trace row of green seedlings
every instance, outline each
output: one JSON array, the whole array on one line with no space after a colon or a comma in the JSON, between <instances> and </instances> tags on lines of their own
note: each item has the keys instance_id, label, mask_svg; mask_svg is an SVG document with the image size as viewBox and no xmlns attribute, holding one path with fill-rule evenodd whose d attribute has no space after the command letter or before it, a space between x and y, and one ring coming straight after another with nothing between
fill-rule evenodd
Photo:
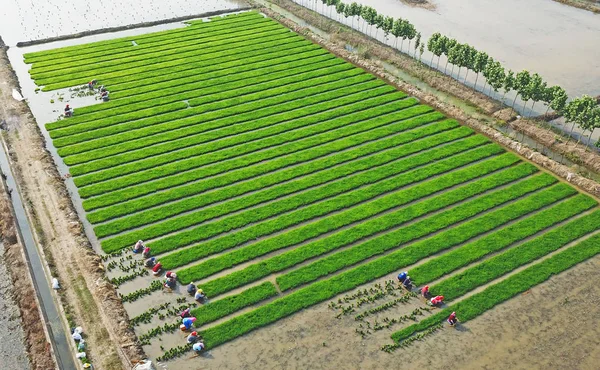
<instances>
[{"instance_id":1,"label":"row of green seedlings","mask_svg":"<svg viewBox=\"0 0 600 370\"><path fill-rule=\"evenodd\" d=\"M408 293L400 297L388 302L384 304L368 310L362 313L355 316L355 321L363 321L367 317L381 312L389 309L396 306L400 303L406 303L412 298L418 297L418 294L412 292L408 292Z\"/></svg>"},{"instance_id":2,"label":"row of green seedlings","mask_svg":"<svg viewBox=\"0 0 600 370\"><path fill-rule=\"evenodd\" d=\"M114 260L110 262L106 265L106 270L110 272L118 267L121 272L128 272L135 269L144 264L144 260L134 260L133 255L127 255L126 257L122 257L118 260Z\"/></svg>"},{"instance_id":3,"label":"row of green seedlings","mask_svg":"<svg viewBox=\"0 0 600 370\"><path fill-rule=\"evenodd\" d=\"M126 282L134 279L141 276L146 276L150 273L148 269L143 267L139 267L139 268L133 270L133 272L129 274L122 276L114 277L110 279L110 282L117 287Z\"/></svg>"},{"instance_id":4,"label":"row of green seedlings","mask_svg":"<svg viewBox=\"0 0 600 370\"><path fill-rule=\"evenodd\" d=\"M239 111L231 112L234 116L216 119L216 112L202 117L213 119L201 125L197 124L197 116L184 120L171 121L165 126L153 126L134 131L139 135L130 134L127 145L139 149L154 145L146 150L138 150L92 162L90 164L72 167L71 171L77 186L82 187L81 194L84 199L98 195L97 199L85 199L85 210L92 210L128 200L149 193L140 190L148 185L132 182L130 174L135 173L220 148L221 142L209 144L206 149L197 146L214 140L248 131L245 137L253 134L254 129L264 128L296 119L291 127L300 127L298 120L306 124L319 122L323 119L328 120L337 114L325 113L332 103L339 107L362 101L369 107L377 97L388 94L393 94L381 100L389 102L393 96L400 100L404 95L393 91L391 87L382 85L367 75L360 75L342 83L337 82L323 86L318 86L318 91L300 91L293 96L283 95L280 103L265 99L262 104L265 109L251 110L241 115ZM115 191L131 185L137 185L134 196ZM171 167L167 166L160 174L158 185L171 180L162 178ZM186 161L181 161L180 165L186 165L185 169L197 168ZM154 135L147 139L138 138L141 133ZM180 154L173 152L174 148L183 149L189 147ZM346 107L339 115L353 113ZM185 181L174 184L185 183L196 178L187 176ZM104 170L102 172L86 174L92 170ZM324 113L309 118L310 113ZM360 111L360 107L352 107L351 110ZM97 183L111 180L106 185ZM102 138L102 144L110 140ZM227 140L237 142L232 137ZM137 164L130 163L135 158ZM253 123L239 125L249 121ZM322 90L333 90L328 93ZM114 200L115 194L120 195ZM236 148L237 153L242 149ZM175 185L171 182L168 187ZM119 165L118 169L112 167ZM125 156L131 155L132 159Z\"/></svg>"},{"instance_id":5,"label":"row of green seedlings","mask_svg":"<svg viewBox=\"0 0 600 370\"><path fill-rule=\"evenodd\" d=\"M348 187L352 188L357 184L368 184L384 180L388 183L400 183L405 186L408 179L415 175L417 180L421 178L420 172L408 172L407 171L431 162L437 162L429 169L421 170L426 173L426 177L455 167L478 158L484 158L488 155L493 154L493 149L500 149L496 145L488 146L441 161L435 161L441 158L450 157L463 149L467 150L481 142L475 136L464 141L460 141L435 151L427 151L405 160L394 161L387 163L383 161L384 166L363 173L350 176L344 170L340 174L346 174L344 183L335 182L319 190L326 194L337 194L339 187L339 192L344 192ZM314 242L304 247L302 253L290 252L270 259L259 267L253 265L239 271L208 282L204 288L212 295L221 294L271 274L293 266L307 259L318 256L324 251L332 250L338 247L339 243L334 244L330 239L324 243ZM406 150L404 146L382 153L402 157ZM381 164L383 163L364 159L366 160L350 163L359 168L373 164ZM333 174L315 175L304 179L311 180L313 176L323 179L327 179ZM184 274L179 277L186 281L194 277ZM402 172L407 172L408 177L391 176ZM414 143L417 151L422 148L418 141ZM378 187L384 186L380 182ZM324 244L324 250L320 244ZM305 194L310 195L311 191Z\"/></svg>"},{"instance_id":6,"label":"row of green seedlings","mask_svg":"<svg viewBox=\"0 0 600 370\"><path fill-rule=\"evenodd\" d=\"M149 287L140 289L128 294L124 295L120 294L121 300L123 303L127 302L131 302L135 301L140 298L148 295L163 288L163 284L162 280L153 280Z\"/></svg>"},{"instance_id":7,"label":"row of green seedlings","mask_svg":"<svg viewBox=\"0 0 600 370\"><path fill-rule=\"evenodd\" d=\"M113 258L120 257L126 252L124 249L122 249L110 253L101 255L101 259L104 263L105 262Z\"/></svg>"},{"instance_id":8,"label":"row of green seedlings","mask_svg":"<svg viewBox=\"0 0 600 370\"><path fill-rule=\"evenodd\" d=\"M163 355L156 358L156 362L161 362L173 359L174 358L179 357L190 351L192 348L193 344L186 344L184 345L175 347L165 351Z\"/></svg>"},{"instance_id":9,"label":"row of green seedlings","mask_svg":"<svg viewBox=\"0 0 600 370\"><path fill-rule=\"evenodd\" d=\"M439 122L436 128L430 127L420 130L372 145L325 158L317 158L322 154L330 154L340 144L318 148L314 154L306 152L298 154L299 159L284 158L280 161L236 171L214 178L212 183L205 181L194 183L195 190L188 185L161 193L161 199L157 201L150 199L142 198L159 204L184 197L186 199L169 205L181 212L239 195L274 185L284 180L296 180L293 184L278 186L273 190L265 189L262 193L267 192L272 198L277 195L276 190L291 193L291 186L302 189L312 185L318 185L327 181L318 179L316 175L310 176L311 184L296 177L314 173L345 160L367 161L363 156L378 149L392 153L399 152L401 157L412 153L416 150L430 147L440 142L452 141L471 134L470 129L458 129L451 132L444 132L456 127L453 122ZM103 247L111 249L126 247L136 234L148 237L155 237L187 227L206 220L205 212L196 212L191 214L150 226L143 229L104 241ZM189 197L198 193L199 189L208 190L262 174L266 171L278 169L301 162L305 158L309 161L277 175L280 177L272 175L261 176L258 180L225 189L219 189L202 197L197 196ZM154 243L151 248L162 253L190 243L186 240L173 245L173 243ZM425 145L424 140L416 142L414 150L403 147L397 150L390 150L394 144L401 145L412 139L426 137L434 143ZM408 126L422 124L435 120L435 117L425 116L404 123ZM349 166L342 166L327 175L336 179L353 168ZM166 205L143 213L156 221L160 220L161 214L156 212L165 210ZM120 219L112 224L113 228L128 228L129 219L124 219L124 225L119 227ZM385 163L391 160L378 156L376 161ZM140 202L135 200L123 204L137 206ZM244 197L244 202L252 204L252 198ZM311 195L318 200L318 192L312 191ZM239 206L236 202L226 208ZM167 215L172 215L172 210L166 210ZM374 170L376 174L381 174L381 170ZM116 207L119 214L122 206ZM439 135L429 136L441 132L445 133ZM278 204L288 204L279 200ZM213 207L213 213L219 208ZM140 204L141 209L147 208ZM389 166L384 168L389 172ZM299 196L295 196L296 203ZM108 213L114 209L107 209ZM105 230L98 227L101 232ZM337 189L327 189L332 191Z\"/></svg>"},{"instance_id":10,"label":"row of green seedlings","mask_svg":"<svg viewBox=\"0 0 600 370\"><path fill-rule=\"evenodd\" d=\"M281 318L288 316L294 313L361 285L411 264L436 251L442 250L447 243L440 243L441 248L435 245L428 249L428 244L422 245L415 245L418 249L411 248L407 250L401 249L389 255L378 258L367 264L353 268L340 274L308 286L254 310L208 329L203 332L208 347L213 347L231 340L250 331L274 322ZM464 227L456 227L448 231L446 237L452 237L453 243L459 242L460 236L467 239L479 234L479 229L485 230L491 227L497 227L513 218L511 214L525 214L531 211L531 207L510 205L513 209L510 213L504 208L474 220ZM520 183L514 185L514 190L506 189L490 194L490 199L500 198L500 204L519 196L529 193L535 189ZM547 178L556 182L550 175L533 177L530 182L535 185L536 180ZM485 210L491 205L486 201L483 206ZM425 250L419 253L421 249Z\"/></svg>"},{"instance_id":11,"label":"row of green seedlings","mask_svg":"<svg viewBox=\"0 0 600 370\"><path fill-rule=\"evenodd\" d=\"M372 81L368 83L361 83L354 87L305 99L299 99L283 107L278 105L244 114L237 115L231 119L223 119L207 122L199 126L191 125L157 136L169 142L155 147L156 152L140 151L135 155L141 159L133 163L120 164L118 168L107 168L100 172L77 177L75 181L82 191L82 197L87 198L112 192L135 185L136 196L148 194L138 189L148 186L142 182L161 178L161 184L168 180L162 178L170 174L185 170L193 170L202 165L213 163L210 158L200 157L201 163L190 162L189 158L212 152L218 152L217 160L224 160L233 155L238 156L253 151L241 148L239 144L284 132L287 134L276 138L283 143L289 137L297 139L308 136L305 129L296 133L295 129L312 126L323 122L330 128L356 123L365 119L393 112L388 104L399 104L397 110L408 105L414 105L415 99L402 100L405 96ZM112 205L133 198L121 196L112 202L107 201L115 195L105 195L96 200L86 199L86 209L91 210ZM182 182L169 183L169 187L197 179L197 170ZM222 148L235 146L233 154L219 152ZM261 148L262 142L251 143L251 149ZM156 168L160 171L156 174L149 172L148 168ZM192 146L180 152L172 152L174 147L182 149ZM139 140L143 143L154 144L155 141ZM165 126L156 131L160 132L170 128ZM335 117L344 121L336 125ZM323 100L327 95L335 100ZM176 161L182 169L170 163ZM246 124L233 124L249 121L253 122ZM169 124L180 126L176 121ZM333 106L340 109L331 111ZM210 129L215 131L204 132Z\"/></svg>"},{"instance_id":12,"label":"row of green seedlings","mask_svg":"<svg viewBox=\"0 0 600 370\"><path fill-rule=\"evenodd\" d=\"M179 321L172 323L165 323L164 325L151 329L146 333L139 336L138 338L141 345L150 345L150 339L156 337L165 333L171 333L179 330L180 325Z\"/></svg>"},{"instance_id":13,"label":"row of green seedlings","mask_svg":"<svg viewBox=\"0 0 600 370\"><path fill-rule=\"evenodd\" d=\"M137 326L143 323L147 324L151 322L153 317L157 315L160 320L164 320L166 317L179 315L185 309L198 306L195 302L193 303L186 303L186 297L182 297L177 299L177 303L181 305L172 307L170 302L165 303L156 307L151 308L139 315L131 319L130 322L131 327Z\"/></svg>"},{"instance_id":14,"label":"row of green seedlings","mask_svg":"<svg viewBox=\"0 0 600 370\"><path fill-rule=\"evenodd\" d=\"M289 68L287 70L267 73L263 70L261 76L257 77L258 72L246 73L248 80L230 82L218 77L214 82L227 82L206 87L206 81L193 82L185 86L169 89L168 93L162 90L158 92L149 93L118 101L123 107L97 113L89 116L99 116L96 121L76 123L67 127L54 129L55 137L66 137L77 135L70 140L60 142L60 147L71 146L77 143L95 139L108 129L112 135L127 131L125 128L140 127L145 127L137 123L133 127L129 120L145 120L148 126L190 116L189 112L181 112L182 108L191 109L193 113L198 114L221 109L228 100L233 98L244 99L239 103L247 103L273 95L271 89L278 88L277 92L282 92L281 86L289 83L298 81L315 74L315 70L324 69L323 73L329 72L333 73L343 67L347 70L351 69L342 62L327 54L314 51L298 55L299 60L292 63L287 63L275 69ZM89 148L78 146L77 151L72 148L59 150L61 154L72 155L93 150L108 145L94 145ZM99 132L85 134L84 128L99 130ZM300 75L297 80L291 80L287 77L293 74ZM112 127L119 124L126 124L124 128ZM123 100L130 100L130 104L124 104ZM160 104L157 108L151 104ZM180 104L186 101L190 104ZM166 93L168 98L164 98ZM159 102L155 101L160 98Z\"/></svg>"},{"instance_id":15,"label":"row of green seedlings","mask_svg":"<svg viewBox=\"0 0 600 370\"><path fill-rule=\"evenodd\" d=\"M427 337L440 330L444 327L444 323L439 323L434 325L423 331L414 335L409 338L400 342L395 342L392 344L386 344L381 347L381 350L388 353L392 353L399 348L408 348L413 342L422 340Z\"/></svg>"},{"instance_id":16,"label":"row of green seedlings","mask_svg":"<svg viewBox=\"0 0 600 370\"><path fill-rule=\"evenodd\" d=\"M402 189L371 202L347 209L341 213L295 230L287 234L262 241L249 248L243 248L211 260L211 264L203 263L181 270L179 274L181 280L185 282L209 276L230 266L241 263L276 250L300 243L310 238L314 238L324 233L367 218L424 196L484 175L514 162L510 156L503 155L494 159L483 162L418 185L408 189ZM410 219L412 215L403 209L393 213L397 216L384 215L368 222L368 226L361 224L352 227L351 231L344 231L320 241L314 242L302 248L303 255L307 255L306 250L314 250L317 255L339 248L374 232L381 231ZM394 177L370 187L368 193L347 193L338 199L320 205L310 207L294 212L301 218L305 218L307 214L321 214L330 210L324 206L330 204L335 209L340 205L345 207L370 198L372 194L379 194L390 191L414 181L413 176L418 179L422 177L422 173L445 171L445 167L432 166L431 170L412 171L399 177ZM201 248L189 249L169 256L177 255L186 261L194 261L199 255L215 249L220 250L233 247L242 239L252 240L260 235L265 228L262 230L248 229L204 243ZM443 195L442 197L452 204L464 200L464 196L473 196L483 190L468 184L466 189L460 189L447 193L455 197ZM275 219L275 222L269 222L270 229L278 230L288 226ZM480 180L481 186L490 183L492 187L496 187L495 177ZM297 259L298 252L293 251L285 255L293 255L292 260ZM393 217L404 215L400 222ZM415 205L417 213L422 214L418 206ZM376 220L386 220L385 224ZM308 271L308 276L316 273ZM170 263L166 268L173 268ZM288 289L290 284L284 284ZM360 234L355 232L360 229ZM279 277L277 282L281 284ZM178 266L178 262L173 263Z\"/></svg>"},{"instance_id":17,"label":"row of green seedlings","mask_svg":"<svg viewBox=\"0 0 600 370\"><path fill-rule=\"evenodd\" d=\"M167 217L198 208L200 206L209 205L217 199L223 199L226 192L222 191L215 191L212 195L206 194L202 197L197 196L189 197L171 204L157 207L95 227L96 235L103 237L118 233L147 224L153 223ZM277 186L273 189L262 191L261 195L267 192L274 200L278 193L275 189L279 191L285 190L287 195L294 191L290 188L294 186L299 189L305 189L309 183L305 180L297 179L292 184ZM426 145L421 142L414 142L415 148L404 147L396 150L386 150L390 155L395 152L399 152L401 157L426 148L434 147L439 140L431 140L434 142ZM223 210L219 211L218 215L224 215L231 212L230 210L235 204L237 210L250 207L251 205L260 204L253 197L245 196L244 201L245 207L236 203L229 205ZM304 129L295 131L291 134L285 134L285 138L281 135L284 140L294 140L305 136ZM314 186L336 179L324 178L311 174L309 179L313 180L309 185ZM342 170L356 172L365 169L364 165L354 170L348 162L340 166ZM97 213L93 213L88 216L91 222L106 221ZM325 128L321 125L311 125L306 128L307 134L312 130ZM200 219L206 220L212 218L215 211L222 208L213 206L213 213ZM371 161L376 163L381 154L360 162ZM388 104L389 109L401 108L401 104ZM424 112L416 107L409 110L418 110L417 115ZM280 142L270 137L269 142ZM246 145L252 153L252 145ZM215 157L220 157L221 153L216 153ZM330 176L338 172L331 172Z\"/></svg>"},{"instance_id":18,"label":"row of green seedlings","mask_svg":"<svg viewBox=\"0 0 600 370\"><path fill-rule=\"evenodd\" d=\"M278 174L279 178L270 176L259 179L272 184L282 181L281 177L294 179L297 173L318 171L321 166L330 165L341 158L354 159L364 151L373 151L375 146L383 149L390 148L395 142L399 145L413 139L441 130L448 131L456 124L452 122L440 122L435 128L429 127L422 131L412 132L393 139L382 141L361 150L351 151L334 158L329 158L306 163L282 174ZM273 161L254 167L232 172L219 177L211 178L212 182L204 181L192 184L197 188L192 190L189 185L161 193L165 198L176 196L183 192L185 196L190 192L196 193L201 189L212 189L218 186L224 186L236 179L242 180L267 171L286 167L301 161L305 158L293 159L289 157ZM140 231L109 239L103 242L103 248L107 249L122 248L128 245L136 235L142 235L146 237L163 235L168 232L179 230L182 226L186 227L195 225L198 219L203 220L203 212L196 212L189 215L148 227ZM204 229L208 228L215 229L214 225L208 226L199 226L194 229L183 234L179 234L177 238L169 237L153 243L152 248L159 253L170 251L205 238L207 232L199 232L198 228ZM316 148L315 153L306 152L296 157L306 157L310 160L323 154L329 154L341 149L345 149L349 146L349 142L339 142L334 145ZM462 137L469 136L472 132L468 129L457 128L456 132L445 134L456 139ZM248 186L255 186L254 182L232 190L228 193L244 191ZM431 117L424 117L417 121L423 122L431 119ZM388 132L398 128L387 128ZM317 167L311 169L311 164ZM260 187L268 184L256 185ZM409 124L416 124L416 122L410 122ZM171 258L177 260L180 258Z\"/></svg>"},{"instance_id":19,"label":"row of green seedlings","mask_svg":"<svg viewBox=\"0 0 600 370\"><path fill-rule=\"evenodd\" d=\"M377 331L389 328L395 325L395 324L410 321L417 322L417 316L421 316L430 311L430 308L426 307L420 307L415 309L409 314L402 315L397 318L392 318L386 317L382 319L383 324L376 320L374 321L373 325L368 321L364 321L366 328L361 322L358 328L355 329L355 332L363 339L372 334L371 330Z\"/></svg>"}]
</instances>

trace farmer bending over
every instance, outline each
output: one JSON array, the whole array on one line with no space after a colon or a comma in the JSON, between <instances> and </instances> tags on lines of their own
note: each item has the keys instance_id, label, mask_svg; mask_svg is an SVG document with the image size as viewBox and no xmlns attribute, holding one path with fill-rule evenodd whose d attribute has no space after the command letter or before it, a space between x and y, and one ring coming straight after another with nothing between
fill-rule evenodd
<instances>
[{"instance_id":1,"label":"farmer bending over","mask_svg":"<svg viewBox=\"0 0 600 370\"><path fill-rule=\"evenodd\" d=\"M397 280L398 278L399 283L403 283L406 278L408 275L408 273L407 272L403 272L401 273L397 276Z\"/></svg>"},{"instance_id":2,"label":"farmer bending over","mask_svg":"<svg viewBox=\"0 0 600 370\"><path fill-rule=\"evenodd\" d=\"M197 289L196 285L192 282L187 286L187 291L189 295L194 296L197 290Z\"/></svg>"},{"instance_id":3,"label":"farmer bending over","mask_svg":"<svg viewBox=\"0 0 600 370\"><path fill-rule=\"evenodd\" d=\"M438 307L442 305L443 303L444 297L442 296L435 296L430 300L430 304L433 306Z\"/></svg>"},{"instance_id":4,"label":"farmer bending over","mask_svg":"<svg viewBox=\"0 0 600 370\"><path fill-rule=\"evenodd\" d=\"M456 312L452 312L450 316L448 317L447 321L450 325L451 326L455 326L458 321L456 317Z\"/></svg>"}]
</instances>

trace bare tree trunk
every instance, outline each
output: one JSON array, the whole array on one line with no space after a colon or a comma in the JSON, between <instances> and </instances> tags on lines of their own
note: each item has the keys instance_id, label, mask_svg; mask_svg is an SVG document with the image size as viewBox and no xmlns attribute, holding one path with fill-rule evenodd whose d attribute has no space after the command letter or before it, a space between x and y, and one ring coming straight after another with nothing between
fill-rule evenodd
<instances>
[{"instance_id":1,"label":"bare tree trunk","mask_svg":"<svg viewBox=\"0 0 600 370\"><path fill-rule=\"evenodd\" d=\"M445 66L444 73L445 75L447 72L447 66L449 61L448 58Z\"/></svg>"},{"instance_id":2,"label":"bare tree trunk","mask_svg":"<svg viewBox=\"0 0 600 370\"><path fill-rule=\"evenodd\" d=\"M512 105L513 110L516 102L516 100L518 96L518 92L515 96L515 97L512 104Z\"/></svg>"},{"instance_id":3,"label":"bare tree trunk","mask_svg":"<svg viewBox=\"0 0 600 370\"><path fill-rule=\"evenodd\" d=\"M441 54L439 57L438 55L437 68L435 68L439 70L439 63L441 58Z\"/></svg>"},{"instance_id":4,"label":"bare tree trunk","mask_svg":"<svg viewBox=\"0 0 600 370\"><path fill-rule=\"evenodd\" d=\"M570 139L571 139L572 135L576 122L573 122L573 124L570 132L567 139L567 143L569 143Z\"/></svg>"},{"instance_id":5,"label":"bare tree trunk","mask_svg":"<svg viewBox=\"0 0 600 370\"><path fill-rule=\"evenodd\" d=\"M430 62L430 66L432 66L432 65L434 54L432 53L431 61Z\"/></svg>"}]
</instances>

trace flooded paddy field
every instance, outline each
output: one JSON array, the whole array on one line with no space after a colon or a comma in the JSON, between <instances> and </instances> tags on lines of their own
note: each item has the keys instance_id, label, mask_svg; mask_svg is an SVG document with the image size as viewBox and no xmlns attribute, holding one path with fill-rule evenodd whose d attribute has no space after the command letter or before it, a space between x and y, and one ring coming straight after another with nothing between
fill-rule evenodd
<instances>
[{"instance_id":1,"label":"flooded paddy field","mask_svg":"<svg viewBox=\"0 0 600 370\"><path fill-rule=\"evenodd\" d=\"M420 356L413 362L425 367L448 351L434 345L481 328L476 317L494 314L494 306L531 289L544 289L546 279L600 253L600 209L593 199L422 103L255 12L165 27L148 34L135 32L104 35L101 41L86 39L15 51L11 57L28 98L61 172L65 177L94 247L101 253L114 253L103 260L148 355L168 369L225 368L331 368L331 364L374 369L404 362L413 330L430 339L416 346L436 349L434 357ZM165 269L177 272L179 281L174 290L163 289L164 276L154 277L130 248L142 238ZM397 271L409 270L417 286L431 284L433 292L447 296L443 309L431 309L416 291L407 294L394 280ZM189 306L208 349L194 359L179 327L179 312ZM190 281L206 291L209 298L199 305L184 290ZM112 93L105 103L85 84L95 78ZM463 323L456 331L439 324L455 309ZM76 109L73 117L59 117L68 102Z\"/></svg>"},{"instance_id":2,"label":"flooded paddy field","mask_svg":"<svg viewBox=\"0 0 600 370\"><path fill-rule=\"evenodd\" d=\"M178 0L165 1L157 0L132 1L128 0L105 1L89 0L53 0L41 1L19 0L3 0L0 9L0 36L7 45L14 45L18 42L43 39L100 29L125 26L228 9L234 10L245 5L242 1L232 0L198 0L194 1Z\"/></svg>"}]
</instances>

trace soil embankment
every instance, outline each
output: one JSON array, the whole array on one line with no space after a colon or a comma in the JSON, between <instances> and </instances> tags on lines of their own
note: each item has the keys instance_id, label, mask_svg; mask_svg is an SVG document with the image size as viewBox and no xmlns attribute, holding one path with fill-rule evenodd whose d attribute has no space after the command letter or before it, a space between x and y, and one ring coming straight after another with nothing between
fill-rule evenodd
<instances>
[{"instance_id":1,"label":"soil embankment","mask_svg":"<svg viewBox=\"0 0 600 370\"><path fill-rule=\"evenodd\" d=\"M27 210L34 224L37 239L41 245L47 262L53 275L61 281L60 300L69 326L83 326L88 346L86 350L96 369L115 369L131 367L131 363L144 358L144 353L128 323L128 317L113 286L106 280L100 257L93 252L86 238L63 181L60 177L37 125L26 103L12 99L12 88L19 88L5 53L2 48L0 58L0 80L7 81L7 87L0 92L0 104L5 110L7 132L5 136L9 149L9 153L16 179L19 183Z\"/></svg>"}]
</instances>

